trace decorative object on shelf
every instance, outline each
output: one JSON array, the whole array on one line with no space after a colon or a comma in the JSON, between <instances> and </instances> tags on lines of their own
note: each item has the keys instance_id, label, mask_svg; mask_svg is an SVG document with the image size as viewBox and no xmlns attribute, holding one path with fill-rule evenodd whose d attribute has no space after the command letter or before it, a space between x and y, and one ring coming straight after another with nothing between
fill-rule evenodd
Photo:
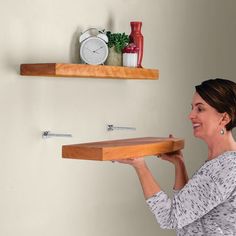
<instances>
[{"instance_id":1,"label":"decorative object on shelf","mask_svg":"<svg viewBox=\"0 0 236 236\"><path fill-rule=\"evenodd\" d=\"M129 36L124 33L112 33L109 31L107 31L106 34L108 38L108 40L109 54L105 64L109 65L122 66L122 51L125 46L129 43Z\"/></svg>"},{"instance_id":2,"label":"decorative object on shelf","mask_svg":"<svg viewBox=\"0 0 236 236\"><path fill-rule=\"evenodd\" d=\"M139 49L138 56L137 67L142 67L142 63L143 53L143 43L144 39L142 34L141 32L142 22L138 22L134 21L136 22L130 22L131 30L130 37L129 35L130 41L130 42L134 43Z\"/></svg>"},{"instance_id":3,"label":"decorative object on shelf","mask_svg":"<svg viewBox=\"0 0 236 236\"><path fill-rule=\"evenodd\" d=\"M123 66L132 67L137 67L138 52L139 50L137 46L133 43L130 43L130 44L126 46L123 50Z\"/></svg>"},{"instance_id":4,"label":"decorative object on shelf","mask_svg":"<svg viewBox=\"0 0 236 236\"><path fill-rule=\"evenodd\" d=\"M103 31L99 31L98 29L94 28L89 28L89 29L82 33L80 37L79 42L81 43L80 50L80 57L82 61L83 62L92 65L97 65L104 64L108 56L108 47L107 42L108 44L108 38L105 32Z\"/></svg>"},{"instance_id":5,"label":"decorative object on shelf","mask_svg":"<svg viewBox=\"0 0 236 236\"><path fill-rule=\"evenodd\" d=\"M114 46L110 48L109 47L109 51L107 59L105 63L106 65L121 66L122 66L122 53L120 53L116 52Z\"/></svg>"},{"instance_id":6,"label":"decorative object on shelf","mask_svg":"<svg viewBox=\"0 0 236 236\"><path fill-rule=\"evenodd\" d=\"M146 156L158 155L164 153L173 152L184 148L184 140L176 138L149 137L145 137L141 138L137 138L117 140L113 140L97 142L76 144L70 145L62 145L62 158L69 158L89 160L97 160L101 161L110 160L114 160L132 158L138 158Z\"/></svg>"}]
</instances>

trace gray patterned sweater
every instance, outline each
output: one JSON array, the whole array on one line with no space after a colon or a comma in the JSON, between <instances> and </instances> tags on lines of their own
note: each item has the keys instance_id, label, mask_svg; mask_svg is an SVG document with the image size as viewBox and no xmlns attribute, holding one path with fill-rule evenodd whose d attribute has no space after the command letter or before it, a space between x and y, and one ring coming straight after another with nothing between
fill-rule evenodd
<instances>
[{"instance_id":1,"label":"gray patterned sweater","mask_svg":"<svg viewBox=\"0 0 236 236\"><path fill-rule=\"evenodd\" d=\"M200 168L180 191L174 193L174 196L172 200L162 191L147 199L147 203L152 211L161 227L161 228L176 229L178 236L201 236L216 236L220 235L229 236L236 236L236 151L228 151L212 160L208 161Z\"/></svg>"}]
</instances>

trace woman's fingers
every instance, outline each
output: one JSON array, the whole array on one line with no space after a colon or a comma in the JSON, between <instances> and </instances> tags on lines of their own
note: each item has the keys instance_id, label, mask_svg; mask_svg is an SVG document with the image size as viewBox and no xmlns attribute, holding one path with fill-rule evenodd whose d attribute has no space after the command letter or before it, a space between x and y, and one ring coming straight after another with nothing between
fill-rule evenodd
<instances>
[{"instance_id":1,"label":"woman's fingers","mask_svg":"<svg viewBox=\"0 0 236 236\"><path fill-rule=\"evenodd\" d=\"M130 159L125 159L113 160L113 161L124 164L128 164L134 167L138 167L143 166L145 165L145 161L144 158L136 158L132 159L128 158Z\"/></svg>"}]
</instances>

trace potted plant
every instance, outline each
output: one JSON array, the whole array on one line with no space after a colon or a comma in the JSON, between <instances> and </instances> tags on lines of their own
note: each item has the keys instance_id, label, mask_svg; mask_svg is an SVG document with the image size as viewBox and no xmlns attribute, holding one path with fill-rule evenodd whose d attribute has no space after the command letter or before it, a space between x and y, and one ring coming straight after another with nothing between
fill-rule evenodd
<instances>
[{"instance_id":1,"label":"potted plant","mask_svg":"<svg viewBox=\"0 0 236 236\"><path fill-rule=\"evenodd\" d=\"M121 66L122 64L122 51L124 47L128 45L129 41L129 37L127 34L123 33L112 33L109 31L107 31L106 34L108 38L108 40L109 54L107 59L106 62L107 65L112 65Z\"/></svg>"}]
</instances>

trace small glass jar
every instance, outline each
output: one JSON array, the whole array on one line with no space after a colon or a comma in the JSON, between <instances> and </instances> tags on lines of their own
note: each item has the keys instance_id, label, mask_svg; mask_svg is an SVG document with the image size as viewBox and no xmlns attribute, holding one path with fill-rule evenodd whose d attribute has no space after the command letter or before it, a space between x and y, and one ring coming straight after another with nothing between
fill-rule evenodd
<instances>
[{"instance_id":1,"label":"small glass jar","mask_svg":"<svg viewBox=\"0 0 236 236\"><path fill-rule=\"evenodd\" d=\"M137 63L138 55L135 51L134 53L123 53L123 66L130 67L137 67Z\"/></svg>"}]
</instances>

